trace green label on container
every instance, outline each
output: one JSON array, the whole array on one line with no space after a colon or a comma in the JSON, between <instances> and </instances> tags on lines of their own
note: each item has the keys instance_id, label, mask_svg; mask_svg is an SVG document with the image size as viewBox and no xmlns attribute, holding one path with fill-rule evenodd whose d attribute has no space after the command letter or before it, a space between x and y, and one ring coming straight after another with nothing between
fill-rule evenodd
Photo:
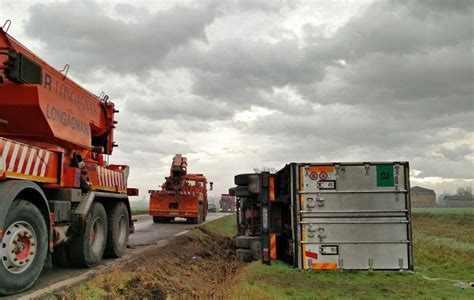
<instances>
[{"instance_id":1,"label":"green label on container","mask_svg":"<svg viewBox=\"0 0 474 300\"><path fill-rule=\"evenodd\" d=\"M393 165L378 165L376 166L377 176L377 187L393 187L394 185L394 176Z\"/></svg>"}]
</instances>

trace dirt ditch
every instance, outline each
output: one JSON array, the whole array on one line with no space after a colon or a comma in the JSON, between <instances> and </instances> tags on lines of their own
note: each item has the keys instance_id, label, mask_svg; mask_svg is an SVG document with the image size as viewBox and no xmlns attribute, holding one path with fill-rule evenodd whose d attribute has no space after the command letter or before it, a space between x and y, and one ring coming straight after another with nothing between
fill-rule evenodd
<instances>
[{"instance_id":1,"label":"dirt ditch","mask_svg":"<svg viewBox=\"0 0 474 300\"><path fill-rule=\"evenodd\" d=\"M234 246L231 239L219 236L200 228L191 230L188 234L172 238L169 244L163 247L151 249L139 255L131 261L124 262L112 271L104 274L100 274L76 286L44 298L53 299L116 298L152 299L195 298L201 299L215 298L225 298L228 287L232 285L236 279L238 273L244 264L236 259Z\"/></svg>"}]
</instances>

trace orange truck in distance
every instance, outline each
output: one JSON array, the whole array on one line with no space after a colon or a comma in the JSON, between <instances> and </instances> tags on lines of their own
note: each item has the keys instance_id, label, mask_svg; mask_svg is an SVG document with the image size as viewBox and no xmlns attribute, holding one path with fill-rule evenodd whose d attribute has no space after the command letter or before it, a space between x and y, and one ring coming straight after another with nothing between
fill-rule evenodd
<instances>
[{"instance_id":1,"label":"orange truck in distance","mask_svg":"<svg viewBox=\"0 0 474 300\"><path fill-rule=\"evenodd\" d=\"M104 255L108 257L119 257L124 254L129 235L133 230L128 195L138 195L137 190L126 188L130 167L123 165L113 165L106 162L116 146L114 142L115 115L118 111L106 95L99 97L87 91L67 77L67 69L62 73L49 65L5 32L2 27L0 31L0 296L12 294L26 290L36 281L44 266L54 264L63 266L91 267L98 264Z\"/></svg>"},{"instance_id":2,"label":"orange truck in distance","mask_svg":"<svg viewBox=\"0 0 474 300\"><path fill-rule=\"evenodd\" d=\"M153 219L154 223L166 223L171 221L178 217L185 218L189 223L199 224L206 219L208 209L207 188L207 178L202 174L191 174L187 173L187 159L180 154L176 154L173 159L170 171L170 176L166 177L165 181L160 190L149 190L150 196L149 212ZM210 182L210 190L212 190L212 182Z\"/></svg>"}]
</instances>

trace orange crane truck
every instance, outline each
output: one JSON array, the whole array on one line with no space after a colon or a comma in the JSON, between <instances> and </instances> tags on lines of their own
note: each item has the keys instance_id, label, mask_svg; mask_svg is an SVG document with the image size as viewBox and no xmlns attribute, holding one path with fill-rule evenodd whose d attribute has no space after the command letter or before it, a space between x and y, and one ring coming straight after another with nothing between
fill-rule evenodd
<instances>
[{"instance_id":1,"label":"orange crane truck","mask_svg":"<svg viewBox=\"0 0 474 300\"><path fill-rule=\"evenodd\" d=\"M108 158L116 145L113 140L115 124L114 114L118 112L106 96L98 97L82 88L67 77L67 69L63 74L49 65L5 32L2 27L0 31L0 295L14 294L28 289L37 279L45 265L50 266L54 263L61 266L91 267L98 264L104 255L111 257L119 257L123 255L133 227L128 196L138 194L137 189L127 189L128 166L107 164Z\"/></svg>"},{"instance_id":2,"label":"orange crane truck","mask_svg":"<svg viewBox=\"0 0 474 300\"><path fill-rule=\"evenodd\" d=\"M187 173L187 159L180 154L176 154L173 159L170 171L170 176L165 178L166 180L160 190L150 190L150 201L149 212L153 219L154 223L166 223L172 221L177 217L186 218L188 222L198 224L205 221L208 209L207 190L207 178L202 174L191 174ZM212 190L212 182L210 182L210 190Z\"/></svg>"}]
</instances>

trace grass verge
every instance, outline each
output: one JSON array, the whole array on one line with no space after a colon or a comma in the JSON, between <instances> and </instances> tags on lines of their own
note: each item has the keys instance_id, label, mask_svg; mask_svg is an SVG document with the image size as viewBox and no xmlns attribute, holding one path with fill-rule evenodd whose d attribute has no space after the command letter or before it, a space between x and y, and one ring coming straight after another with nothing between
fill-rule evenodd
<instances>
[{"instance_id":1,"label":"grass verge","mask_svg":"<svg viewBox=\"0 0 474 300\"><path fill-rule=\"evenodd\" d=\"M139 206L137 205L133 206L132 204L131 211L132 215L136 215L147 214L149 213L149 208L146 206Z\"/></svg>"},{"instance_id":2,"label":"grass verge","mask_svg":"<svg viewBox=\"0 0 474 300\"><path fill-rule=\"evenodd\" d=\"M224 217L208 223L201 227L205 228L204 229L209 231L215 234L225 237L234 237L236 234L236 219L235 215L230 215L225 217Z\"/></svg>"},{"instance_id":3,"label":"grass verge","mask_svg":"<svg viewBox=\"0 0 474 300\"><path fill-rule=\"evenodd\" d=\"M474 214L474 207L421 207L412 207L412 212L416 214L419 213L443 214L451 215L456 214Z\"/></svg>"},{"instance_id":4,"label":"grass verge","mask_svg":"<svg viewBox=\"0 0 474 300\"><path fill-rule=\"evenodd\" d=\"M132 213L133 217L135 215L139 215L146 214L146 216L149 212L149 210L147 209L132 209Z\"/></svg>"}]
</instances>

